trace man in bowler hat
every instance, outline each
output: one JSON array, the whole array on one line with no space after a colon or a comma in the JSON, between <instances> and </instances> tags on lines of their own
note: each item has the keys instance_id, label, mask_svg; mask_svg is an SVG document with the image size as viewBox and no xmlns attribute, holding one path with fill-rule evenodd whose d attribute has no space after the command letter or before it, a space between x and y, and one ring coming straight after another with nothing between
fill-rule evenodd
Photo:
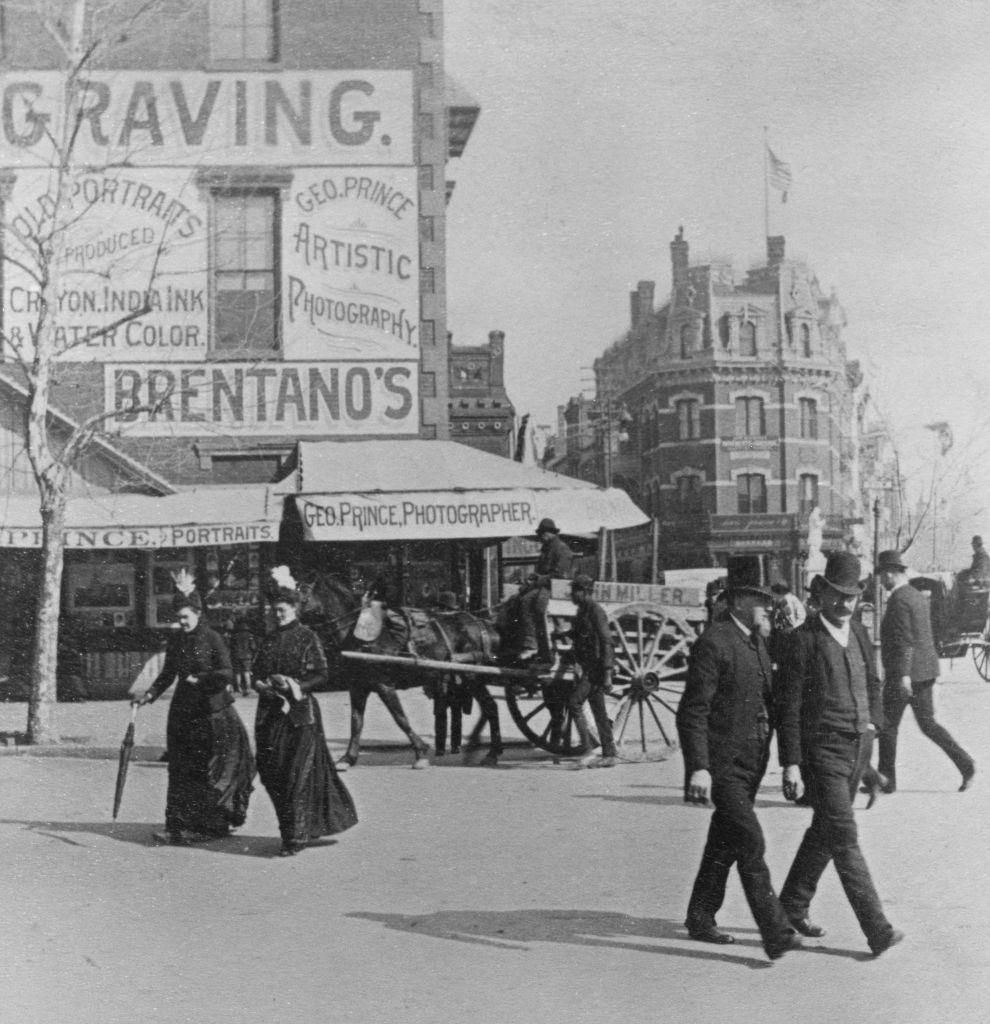
<instances>
[{"instance_id":1,"label":"man in bowler hat","mask_svg":"<svg viewBox=\"0 0 990 1024\"><path fill-rule=\"evenodd\" d=\"M940 671L938 655L934 644L929 606L925 597L908 583L906 564L897 550L888 550L879 553L877 568L884 589L888 592L887 605L881 624L881 654L884 671L883 711L885 724L879 735L879 768L884 792L891 793L896 790L896 752L899 725L905 709L910 704L921 732L945 752L961 774L960 792L970 788L976 769L975 762L935 719L933 690Z\"/></svg>"},{"instance_id":2,"label":"man in bowler hat","mask_svg":"<svg viewBox=\"0 0 990 1024\"><path fill-rule=\"evenodd\" d=\"M574 657L580 670L568 699L568 707L580 738L581 748L578 768L612 767L618 762L612 727L605 705L605 696L611 690L614 661L613 643L605 611L593 598L593 581L588 575L578 573L571 583L571 598L577 609L572 628ZM595 754L595 745L584 717L583 706L586 701L592 712L601 744L601 755Z\"/></svg>"},{"instance_id":3,"label":"man in bowler hat","mask_svg":"<svg viewBox=\"0 0 990 1024\"><path fill-rule=\"evenodd\" d=\"M823 576L817 577L820 611L784 638L777 682L777 738L785 798L797 801L806 787L814 812L779 897L791 924L805 937L822 937L826 930L809 919L809 907L828 862L833 861L841 883L874 955L879 955L904 937L887 920L859 845L852 803L864 767L868 764L874 732L882 720L880 681L874 669L871 643L862 625L851 620L861 593L859 559L849 551L829 554Z\"/></svg>"},{"instance_id":4,"label":"man in bowler hat","mask_svg":"<svg viewBox=\"0 0 990 1024\"><path fill-rule=\"evenodd\" d=\"M762 633L773 601L771 591L760 583L758 564L746 562L728 574L728 616L707 628L692 648L685 691L677 711L677 726L685 764L685 801L705 805L711 800L715 806L701 863L688 904L685 925L692 939L717 944L734 943L733 936L717 928L715 917L721 906L730 869L735 864L767 955L775 960L801 942L775 894L766 862L764 837L753 804L767 765L771 727L771 665Z\"/></svg>"}]
</instances>

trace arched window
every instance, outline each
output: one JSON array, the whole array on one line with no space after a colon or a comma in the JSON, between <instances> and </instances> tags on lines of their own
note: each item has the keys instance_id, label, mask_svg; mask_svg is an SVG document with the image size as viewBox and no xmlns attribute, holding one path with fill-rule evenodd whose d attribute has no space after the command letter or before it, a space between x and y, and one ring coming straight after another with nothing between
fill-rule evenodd
<instances>
[{"instance_id":1,"label":"arched window","mask_svg":"<svg viewBox=\"0 0 990 1024\"><path fill-rule=\"evenodd\" d=\"M740 474L737 478L737 511L742 514L753 513L765 513L767 509L767 497L766 484L764 474Z\"/></svg>"},{"instance_id":2,"label":"arched window","mask_svg":"<svg viewBox=\"0 0 990 1024\"><path fill-rule=\"evenodd\" d=\"M799 517L805 519L809 516L812 509L819 505L819 485L818 476L814 474L800 474L798 482L798 509Z\"/></svg>"},{"instance_id":3,"label":"arched window","mask_svg":"<svg viewBox=\"0 0 990 1024\"><path fill-rule=\"evenodd\" d=\"M747 356L756 356L756 329L755 324L750 321L746 321L740 325L739 340L739 349L740 355Z\"/></svg>"},{"instance_id":4,"label":"arched window","mask_svg":"<svg viewBox=\"0 0 990 1024\"><path fill-rule=\"evenodd\" d=\"M679 399L675 404L678 422L678 440L694 440L700 436L700 402L696 399Z\"/></svg>"},{"instance_id":5,"label":"arched window","mask_svg":"<svg viewBox=\"0 0 990 1024\"><path fill-rule=\"evenodd\" d=\"M805 357L811 358L812 354L811 331L808 324L802 323L800 329L800 336L801 354Z\"/></svg>"},{"instance_id":6,"label":"arched window","mask_svg":"<svg viewBox=\"0 0 990 1024\"><path fill-rule=\"evenodd\" d=\"M728 349L730 342L730 320L728 315L723 315L719 320L718 324L720 345L724 349Z\"/></svg>"},{"instance_id":7,"label":"arched window","mask_svg":"<svg viewBox=\"0 0 990 1024\"><path fill-rule=\"evenodd\" d=\"M742 397L735 400L736 413L736 423L735 436L740 437L765 437L765 416L763 399L758 397Z\"/></svg>"},{"instance_id":8,"label":"arched window","mask_svg":"<svg viewBox=\"0 0 990 1024\"><path fill-rule=\"evenodd\" d=\"M805 439L818 439L818 432L817 403L815 399L807 398L799 398L800 424L800 438Z\"/></svg>"},{"instance_id":9,"label":"arched window","mask_svg":"<svg viewBox=\"0 0 990 1024\"><path fill-rule=\"evenodd\" d=\"M692 353L692 328L690 324L683 324L680 329L680 358L685 359L691 358Z\"/></svg>"},{"instance_id":10,"label":"arched window","mask_svg":"<svg viewBox=\"0 0 990 1024\"><path fill-rule=\"evenodd\" d=\"M679 510L686 513L688 512L695 513L701 510L701 477L694 474L686 474L677 478L677 499Z\"/></svg>"}]
</instances>

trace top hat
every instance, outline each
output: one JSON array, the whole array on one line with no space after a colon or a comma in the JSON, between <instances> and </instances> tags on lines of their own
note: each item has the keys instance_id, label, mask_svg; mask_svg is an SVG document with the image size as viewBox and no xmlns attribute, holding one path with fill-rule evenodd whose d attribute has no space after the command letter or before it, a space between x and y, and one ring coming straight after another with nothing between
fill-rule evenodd
<instances>
[{"instance_id":1,"label":"top hat","mask_svg":"<svg viewBox=\"0 0 990 1024\"><path fill-rule=\"evenodd\" d=\"M982 536L976 534L972 539L971 544L976 545L982 545L983 541Z\"/></svg>"},{"instance_id":2,"label":"top hat","mask_svg":"<svg viewBox=\"0 0 990 1024\"><path fill-rule=\"evenodd\" d=\"M579 573L571 580L571 590L580 590L589 594L593 593L594 582L591 577L583 573Z\"/></svg>"},{"instance_id":3,"label":"top hat","mask_svg":"<svg viewBox=\"0 0 990 1024\"><path fill-rule=\"evenodd\" d=\"M538 525L535 532L537 536L545 532L549 532L555 534L559 534L559 530L553 520L549 518L543 518Z\"/></svg>"},{"instance_id":4,"label":"top hat","mask_svg":"<svg viewBox=\"0 0 990 1024\"><path fill-rule=\"evenodd\" d=\"M727 574L727 590L731 593L754 593L769 600L773 597L771 590L761 579L759 561L747 559L740 561L729 567Z\"/></svg>"},{"instance_id":5,"label":"top hat","mask_svg":"<svg viewBox=\"0 0 990 1024\"><path fill-rule=\"evenodd\" d=\"M851 551L838 551L829 554L823 576L815 577L841 594L848 596L859 596L863 589L860 582L861 568L859 560Z\"/></svg>"},{"instance_id":6,"label":"top hat","mask_svg":"<svg viewBox=\"0 0 990 1024\"><path fill-rule=\"evenodd\" d=\"M899 551L894 549L882 551L878 556L877 563L877 572L889 571L900 572L904 571L907 567Z\"/></svg>"}]
</instances>

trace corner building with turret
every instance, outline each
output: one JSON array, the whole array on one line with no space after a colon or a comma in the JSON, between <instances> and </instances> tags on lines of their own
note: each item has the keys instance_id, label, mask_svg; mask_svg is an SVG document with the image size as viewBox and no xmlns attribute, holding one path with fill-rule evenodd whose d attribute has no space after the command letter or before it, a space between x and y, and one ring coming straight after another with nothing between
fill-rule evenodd
<instances>
[{"instance_id":1,"label":"corner building with turret","mask_svg":"<svg viewBox=\"0 0 990 1024\"><path fill-rule=\"evenodd\" d=\"M816 507L821 515L821 551L846 546L853 527L862 521L857 494L854 395L862 380L858 364L847 359L842 333L846 318L834 293L826 294L805 262L786 259L784 237L768 237L766 262L737 279L728 260L692 265L682 228L671 244L672 289L668 303L655 309L653 281L642 281L631 295L631 326L595 363L597 392L628 408L636 426L631 443L624 446L615 469L638 483L638 503L660 523L659 565L663 568L723 566L735 555L759 555L766 579L782 579L799 588L808 552L808 521Z\"/></svg>"}]
</instances>

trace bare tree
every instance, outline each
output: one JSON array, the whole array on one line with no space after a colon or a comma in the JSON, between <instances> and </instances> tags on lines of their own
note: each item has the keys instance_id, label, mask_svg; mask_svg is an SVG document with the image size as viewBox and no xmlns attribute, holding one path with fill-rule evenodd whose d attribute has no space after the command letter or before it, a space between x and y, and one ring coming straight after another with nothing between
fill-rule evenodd
<instances>
[{"instance_id":1,"label":"bare tree","mask_svg":"<svg viewBox=\"0 0 990 1024\"><path fill-rule=\"evenodd\" d=\"M72 359L72 349L90 344L149 312L148 296L158 271L158 258L166 245L164 229L148 271L143 304L84 332L66 330L60 301L67 273L65 253L69 238L91 212L74 185L80 174L95 170L76 150L85 116L86 75L94 62L107 56L155 5L156 0L122 5L94 0L29 0L11 4L13 18L35 18L56 46L61 62L62 96L55 115L33 116L30 97L24 100L39 149L49 154L44 170L48 187L32 218L18 215L10 199L11 172L0 172L8 185L0 236L0 257L5 275L16 274L33 290L32 319L27 335L6 326L0 338L6 359L18 367L27 394L25 424L26 451L39 493L42 534L41 568L37 590L37 616L31 654L27 738L30 743L57 743L60 739L56 717L56 676L67 501L75 467L92 443L121 412L101 412L78 421L67 433L56 427L51 406L54 375L59 362ZM154 409L134 407L125 410L127 415Z\"/></svg>"}]
</instances>

